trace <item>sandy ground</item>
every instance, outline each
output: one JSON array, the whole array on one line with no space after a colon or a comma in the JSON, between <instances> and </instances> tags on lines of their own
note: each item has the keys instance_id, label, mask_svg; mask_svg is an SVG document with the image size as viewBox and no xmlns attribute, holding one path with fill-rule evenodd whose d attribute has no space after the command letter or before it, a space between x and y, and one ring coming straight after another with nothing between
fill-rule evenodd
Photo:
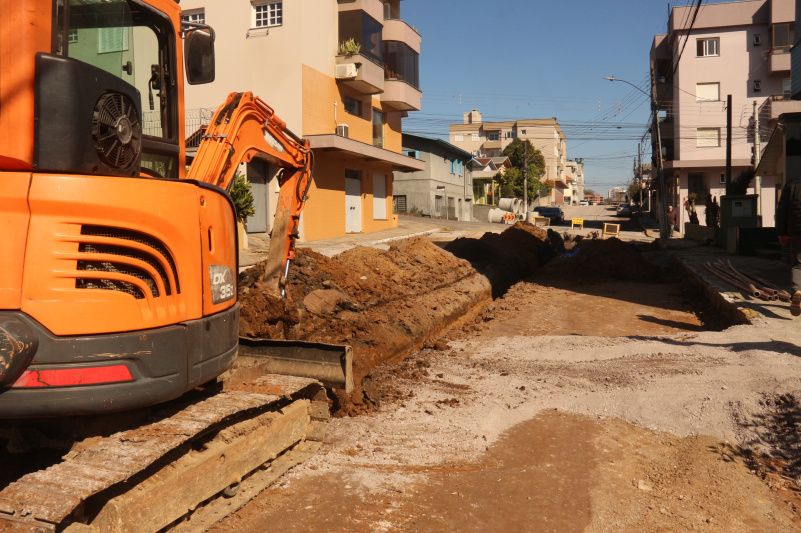
<instances>
[{"instance_id":1,"label":"sandy ground","mask_svg":"<svg viewBox=\"0 0 801 533\"><path fill-rule=\"evenodd\" d=\"M801 529L796 478L800 477L801 407L796 400L801 397L801 334L796 322L774 320L717 331L703 308L687 309L694 299L677 285L608 282L575 288L519 283L484 314L449 339L373 376L384 385L381 407L371 415L333 420L325 450L220 524L217 529L296 531L497 530L554 531L590 530L594 531L675 529L788 531Z\"/></svg>"}]
</instances>

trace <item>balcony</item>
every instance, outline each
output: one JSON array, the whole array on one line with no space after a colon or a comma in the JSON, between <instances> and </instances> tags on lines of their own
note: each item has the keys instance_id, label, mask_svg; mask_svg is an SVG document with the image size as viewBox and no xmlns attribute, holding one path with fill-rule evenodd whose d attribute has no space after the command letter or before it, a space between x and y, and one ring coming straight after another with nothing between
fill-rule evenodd
<instances>
[{"instance_id":1,"label":"balcony","mask_svg":"<svg viewBox=\"0 0 801 533\"><path fill-rule=\"evenodd\" d=\"M384 68L380 65L362 54L355 54L348 56L341 55L336 57L336 77L338 82L355 90L361 93L367 95L379 94L384 92L386 83Z\"/></svg>"},{"instance_id":2,"label":"balcony","mask_svg":"<svg viewBox=\"0 0 801 533\"><path fill-rule=\"evenodd\" d=\"M781 114L786 113L796 113L801 112L801 101L793 100L788 96L777 95L768 97L759 109L759 113L761 121L778 119Z\"/></svg>"},{"instance_id":3,"label":"balcony","mask_svg":"<svg viewBox=\"0 0 801 533\"><path fill-rule=\"evenodd\" d=\"M338 11L341 12L361 10L365 12L375 20L380 21L384 19L384 3L380 0L338 0Z\"/></svg>"},{"instance_id":4,"label":"balcony","mask_svg":"<svg viewBox=\"0 0 801 533\"><path fill-rule=\"evenodd\" d=\"M482 145L483 150L502 150L502 142L499 138L499 140L486 140Z\"/></svg>"},{"instance_id":5,"label":"balcony","mask_svg":"<svg viewBox=\"0 0 801 533\"><path fill-rule=\"evenodd\" d=\"M770 55L770 73L790 72L791 68L791 55L788 50L780 49L778 50L773 50Z\"/></svg>"},{"instance_id":6,"label":"balcony","mask_svg":"<svg viewBox=\"0 0 801 533\"><path fill-rule=\"evenodd\" d=\"M422 92L405 81L394 79L386 79L384 82L384 91L380 98L383 105L398 111L417 111L421 109Z\"/></svg>"},{"instance_id":7,"label":"balcony","mask_svg":"<svg viewBox=\"0 0 801 533\"><path fill-rule=\"evenodd\" d=\"M383 25L382 38L385 41L396 41L404 43L419 54L421 45L421 36L415 29L406 22L402 20L385 20Z\"/></svg>"}]
</instances>

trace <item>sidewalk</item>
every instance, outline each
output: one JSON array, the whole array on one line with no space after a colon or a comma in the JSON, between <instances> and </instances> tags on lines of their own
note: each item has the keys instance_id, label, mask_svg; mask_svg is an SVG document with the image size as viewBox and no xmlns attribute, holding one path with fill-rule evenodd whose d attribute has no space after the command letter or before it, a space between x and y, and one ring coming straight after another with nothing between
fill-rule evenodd
<instances>
[{"instance_id":1,"label":"sidewalk","mask_svg":"<svg viewBox=\"0 0 801 533\"><path fill-rule=\"evenodd\" d=\"M330 257L355 247L360 246L388 249L392 241L419 236L427 236L435 242L447 242L462 237L478 237L488 232L500 233L510 226L500 224L491 224L483 222L466 222L418 217L399 216L398 227L379 232L351 234L331 239L297 243L298 248L309 249ZM239 252L240 268L251 266L265 259L268 250L269 238L268 234L249 234L249 249Z\"/></svg>"},{"instance_id":2,"label":"sidewalk","mask_svg":"<svg viewBox=\"0 0 801 533\"><path fill-rule=\"evenodd\" d=\"M767 320L789 321L796 319L790 314L788 302L759 300L748 296L711 273L704 267L705 263L722 259L730 261L735 268L741 272L755 275L782 288L789 290L791 284L790 267L783 262L748 256L729 255L722 249L681 240L671 240L668 247L675 260L687 274L690 281L700 288L717 309L734 322L739 323L752 323Z\"/></svg>"}]
</instances>

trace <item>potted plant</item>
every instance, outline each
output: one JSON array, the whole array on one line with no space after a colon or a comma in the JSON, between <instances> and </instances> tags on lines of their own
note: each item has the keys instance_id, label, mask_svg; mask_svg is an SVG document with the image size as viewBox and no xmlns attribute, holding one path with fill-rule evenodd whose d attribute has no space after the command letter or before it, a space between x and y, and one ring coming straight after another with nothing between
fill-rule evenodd
<instances>
[{"instance_id":1,"label":"potted plant","mask_svg":"<svg viewBox=\"0 0 801 533\"><path fill-rule=\"evenodd\" d=\"M342 55L348 57L360 53L361 45L354 38L350 38L340 44L338 50L339 55Z\"/></svg>"},{"instance_id":2,"label":"potted plant","mask_svg":"<svg viewBox=\"0 0 801 533\"><path fill-rule=\"evenodd\" d=\"M248 217L255 214L254 199L251 185L246 176L241 173L237 173L232 183L230 190L230 195L234 204L236 213L239 243L240 249L248 249L248 241L246 229L246 221Z\"/></svg>"}]
</instances>

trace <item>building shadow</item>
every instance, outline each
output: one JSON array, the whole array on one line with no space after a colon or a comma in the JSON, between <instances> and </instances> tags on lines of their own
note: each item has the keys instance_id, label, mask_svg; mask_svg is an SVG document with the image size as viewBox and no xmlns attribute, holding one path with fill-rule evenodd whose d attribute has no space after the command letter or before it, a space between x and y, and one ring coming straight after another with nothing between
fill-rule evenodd
<instances>
[{"instance_id":1,"label":"building shadow","mask_svg":"<svg viewBox=\"0 0 801 533\"><path fill-rule=\"evenodd\" d=\"M725 348L737 353L748 351L762 351L780 354L787 354L801 358L801 346L788 342L780 340L738 342L732 343L718 343L698 342L691 339L687 340L678 339L659 336L647 336L637 335L629 338L641 341L659 342L665 344L677 346L704 346L718 348Z\"/></svg>"}]
</instances>

